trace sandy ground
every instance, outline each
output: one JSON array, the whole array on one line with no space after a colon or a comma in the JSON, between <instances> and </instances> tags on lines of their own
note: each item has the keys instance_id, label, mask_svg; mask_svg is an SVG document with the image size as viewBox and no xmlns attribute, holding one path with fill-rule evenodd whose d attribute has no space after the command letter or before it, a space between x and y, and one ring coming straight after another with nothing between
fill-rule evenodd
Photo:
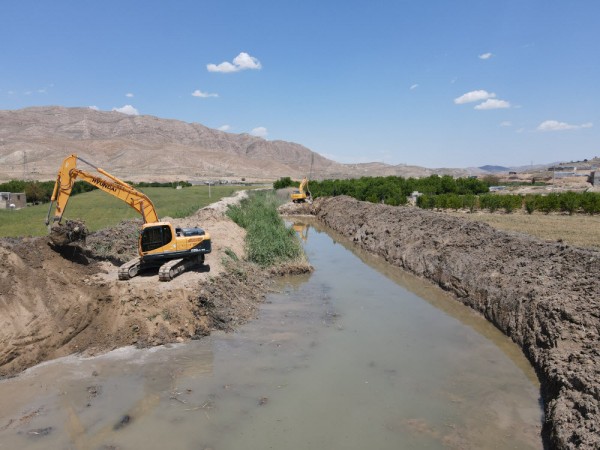
<instances>
[{"instance_id":1,"label":"sandy ground","mask_svg":"<svg viewBox=\"0 0 600 450\"><path fill-rule=\"evenodd\" d=\"M545 412L543 436L550 448L569 449L600 449L600 252L572 247L563 243L550 243L524 235L497 230L486 224L410 207L394 207L358 201L348 197L316 199L313 205L287 205L279 210L283 213L315 214L318 220L351 239L359 246L395 265L429 280L454 294L457 299L481 313L520 346L535 368L541 381Z\"/></svg>"},{"instance_id":2,"label":"sandy ground","mask_svg":"<svg viewBox=\"0 0 600 450\"><path fill-rule=\"evenodd\" d=\"M211 234L212 249L203 268L182 274L170 282L160 282L157 274L143 274L128 281L118 281L117 266L136 255L136 236L140 223L136 221L123 222L118 226L89 235L84 249L70 248L60 253L50 246L48 238L0 239L0 377L10 376L40 362L73 353L93 354L132 344L147 346L200 338L214 329L229 330L253 317L269 286L272 273L302 272L310 269L306 264L275 268L270 273L243 261L245 231L224 215L228 203L239 201L246 193L239 193L233 198L229 198L200 210L191 217L169 221L182 226L201 226Z\"/></svg>"}]
</instances>

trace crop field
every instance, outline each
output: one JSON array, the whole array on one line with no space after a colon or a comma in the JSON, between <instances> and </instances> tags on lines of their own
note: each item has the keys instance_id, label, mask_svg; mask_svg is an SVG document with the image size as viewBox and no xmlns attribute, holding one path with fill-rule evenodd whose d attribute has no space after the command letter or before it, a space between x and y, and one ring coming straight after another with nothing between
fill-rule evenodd
<instances>
[{"instance_id":1,"label":"crop field","mask_svg":"<svg viewBox=\"0 0 600 450\"><path fill-rule=\"evenodd\" d=\"M537 213L529 214L518 212L508 214L499 212L495 213L477 212L472 214L457 212L445 212L449 214L470 220L481 221L501 230L519 232L532 235L541 239L551 241L562 241L570 245L591 249L600 250L600 217L580 214L570 216L566 214L547 214Z\"/></svg>"},{"instance_id":2,"label":"crop field","mask_svg":"<svg viewBox=\"0 0 600 450\"><path fill-rule=\"evenodd\" d=\"M181 189L161 187L149 187L140 189L153 201L160 218L167 217L178 218L188 216L198 209L231 195L238 190L245 189L241 186L212 186L209 193L208 186L194 186ZM91 232L116 224L125 219L140 218L139 214L133 209L121 201L99 190L89 192L70 197L63 219L82 219ZM0 210L0 237L35 236L41 236L46 234L47 230L44 223L48 210L49 204L43 204L16 210Z\"/></svg>"}]
</instances>

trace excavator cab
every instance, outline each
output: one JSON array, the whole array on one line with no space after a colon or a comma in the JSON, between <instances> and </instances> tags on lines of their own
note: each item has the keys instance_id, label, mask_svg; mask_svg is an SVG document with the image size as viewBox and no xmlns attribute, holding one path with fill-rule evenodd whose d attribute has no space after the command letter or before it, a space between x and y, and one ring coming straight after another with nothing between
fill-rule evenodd
<instances>
[{"instance_id":1,"label":"excavator cab","mask_svg":"<svg viewBox=\"0 0 600 450\"><path fill-rule=\"evenodd\" d=\"M170 226L165 224L157 225L151 225L143 228L140 233L140 245L142 253L147 253L165 246L169 244L173 239L172 231Z\"/></svg>"},{"instance_id":2,"label":"excavator cab","mask_svg":"<svg viewBox=\"0 0 600 450\"><path fill-rule=\"evenodd\" d=\"M187 256L191 254L205 254L211 252L211 241L210 237L203 229L195 227L191 228L174 228L173 225L167 222L157 222L159 223L144 224L140 232L139 241L139 245L140 255L147 261L154 260L154 261L179 258Z\"/></svg>"}]
</instances>

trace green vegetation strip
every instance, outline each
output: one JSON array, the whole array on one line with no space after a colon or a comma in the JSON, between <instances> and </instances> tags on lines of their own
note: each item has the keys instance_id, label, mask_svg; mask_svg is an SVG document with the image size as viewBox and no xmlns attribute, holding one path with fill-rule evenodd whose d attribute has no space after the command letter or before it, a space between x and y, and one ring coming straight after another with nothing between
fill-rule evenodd
<instances>
[{"instance_id":1,"label":"green vegetation strip","mask_svg":"<svg viewBox=\"0 0 600 450\"><path fill-rule=\"evenodd\" d=\"M209 195L209 186L193 186L180 189L175 189L168 187L149 187L139 189L152 199L160 218L168 216L175 218L179 218L188 216L201 208L233 194L236 190L245 189L241 186L211 186ZM82 219L91 231L96 231L100 229L116 225L123 220L139 218L139 214L125 203L99 190L95 190L70 197L63 219ZM0 210L0 237L39 236L47 234L47 230L44 223L48 210L49 204L42 204L17 210Z\"/></svg>"},{"instance_id":2,"label":"green vegetation strip","mask_svg":"<svg viewBox=\"0 0 600 450\"><path fill-rule=\"evenodd\" d=\"M287 228L277 211L279 202L273 192L251 192L248 198L243 200L239 205L231 206L227 214L232 220L247 231L246 242L247 251L249 260L265 267L296 259L302 255L301 245L294 232L291 228Z\"/></svg>"},{"instance_id":3,"label":"green vegetation strip","mask_svg":"<svg viewBox=\"0 0 600 450\"><path fill-rule=\"evenodd\" d=\"M424 178L404 178L395 176L381 177L362 177L358 179L343 179L316 181L310 181L308 188L313 197L347 195L362 201L368 201L374 203L384 203L390 205L403 205L407 203L407 197L414 191L432 195L436 195L448 193L455 193L461 195L487 193L490 185L484 181L473 178L454 178L446 175L440 177L435 175Z\"/></svg>"},{"instance_id":4,"label":"green vegetation strip","mask_svg":"<svg viewBox=\"0 0 600 450\"><path fill-rule=\"evenodd\" d=\"M529 194L524 196L507 194L486 194L478 196L472 195L443 194L439 195L422 195L417 200L417 206L426 209L467 209L471 211L478 210L486 210L490 212L501 210L507 213L523 209L530 214L537 211L547 214L554 212L567 213L571 215L579 212L592 215L600 213L600 194L591 192L578 193L572 192L564 192L562 193L551 193L547 195L539 195Z\"/></svg>"},{"instance_id":5,"label":"green vegetation strip","mask_svg":"<svg viewBox=\"0 0 600 450\"><path fill-rule=\"evenodd\" d=\"M530 214L537 211L547 214L554 212L561 212L570 214L583 213L592 215L600 213L600 193L587 192L581 193L572 192L552 193L545 195L530 194L526 195L497 194L489 193L489 185L498 183L496 177L487 177L483 179L467 178L457 178L433 175L425 178L404 178L395 176L381 177L364 177L357 179L310 181L308 188L313 197L346 195L362 201L392 205L405 205L408 197L415 191L423 194L417 198L417 206L426 209L451 209L486 210L490 212L501 210L507 213L523 209ZM288 176L278 180L273 184L276 189L295 185Z\"/></svg>"}]
</instances>

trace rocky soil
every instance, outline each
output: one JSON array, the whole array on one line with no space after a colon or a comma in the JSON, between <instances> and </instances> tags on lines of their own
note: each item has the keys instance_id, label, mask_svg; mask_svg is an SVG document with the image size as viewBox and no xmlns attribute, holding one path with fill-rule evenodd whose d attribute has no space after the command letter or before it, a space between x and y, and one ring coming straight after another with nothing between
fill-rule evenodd
<instances>
[{"instance_id":1,"label":"rocky soil","mask_svg":"<svg viewBox=\"0 0 600 450\"><path fill-rule=\"evenodd\" d=\"M600 442L600 252L571 247L562 243L547 243L522 234L503 232L484 224L410 207L394 207L357 201L348 197L317 199L313 205L287 206L282 211L315 214L320 221L353 240L358 246L380 256L390 263L427 279L454 293L460 301L481 313L521 347L537 371L541 382L545 413L544 440L551 448L568 449L599 449Z\"/></svg>"},{"instance_id":2,"label":"rocky soil","mask_svg":"<svg viewBox=\"0 0 600 450\"><path fill-rule=\"evenodd\" d=\"M170 282L160 282L156 273L143 274L129 281L117 281L117 266L136 255L136 238L140 223L132 221L89 235L84 247L53 247L47 238L0 239L0 377L11 376L40 362L73 353L93 354L132 344L140 347L201 338L216 329L230 330L253 317L269 286L273 275L309 270L308 266L297 264L266 271L243 261L245 231L224 215L227 203L237 201L245 194L241 193L235 198L229 198L200 210L191 217L169 221L184 227L201 226L211 234L213 249L203 268L182 274Z\"/></svg>"}]
</instances>

